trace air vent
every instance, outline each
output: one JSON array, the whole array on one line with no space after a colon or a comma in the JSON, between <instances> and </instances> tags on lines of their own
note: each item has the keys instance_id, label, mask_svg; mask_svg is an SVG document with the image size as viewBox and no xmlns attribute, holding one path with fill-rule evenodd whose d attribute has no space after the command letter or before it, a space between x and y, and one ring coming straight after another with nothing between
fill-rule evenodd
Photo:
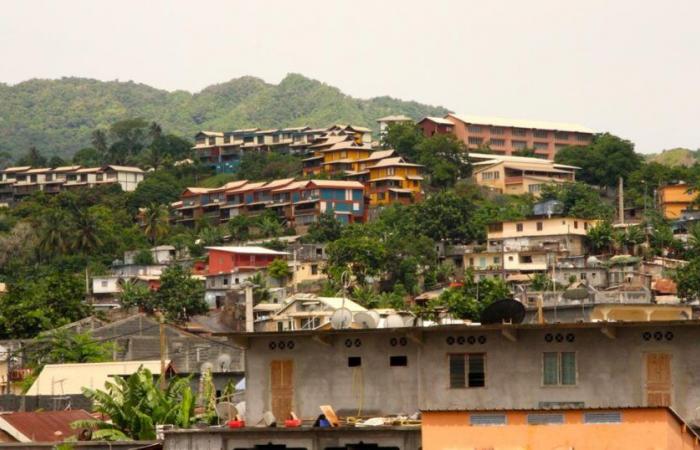
<instances>
[{"instance_id":1,"label":"air vent","mask_svg":"<svg viewBox=\"0 0 700 450\"><path fill-rule=\"evenodd\" d=\"M619 423L621 423L621 412L590 412L584 414L584 423L593 424Z\"/></svg>"},{"instance_id":2,"label":"air vent","mask_svg":"<svg viewBox=\"0 0 700 450\"><path fill-rule=\"evenodd\" d=\"M475 426L503 425L507 424L506 423L506 416L502 414L471 414L470 417L470 425Z\"/></svg>"},{"instance_id":3,"label":"air vent","mask_svg":"<svg viewBox=\"0 0 700 450\"><path fill-rule=\"evenodd\" d=\"M564 424L564 418L562 414L528 414L527 421L529 425L537 425L560 424Z\"/></svg>"}]
</instances>

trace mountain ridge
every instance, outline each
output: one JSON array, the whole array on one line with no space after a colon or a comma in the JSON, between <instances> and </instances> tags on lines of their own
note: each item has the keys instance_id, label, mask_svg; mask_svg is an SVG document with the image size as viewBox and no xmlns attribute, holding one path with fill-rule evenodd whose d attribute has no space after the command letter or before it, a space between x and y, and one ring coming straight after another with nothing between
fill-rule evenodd
<instances>
[{"instance_id":1,"label":"mountain ridge","mask_svg":"<svg viewBox=\"0 0 700 450\"><path fill-rule=\"evenodd\" d=\"M428 115L444 115L447 108L396 99L388 96L359 99L345 94L338 88L293 72L277 84L268 83L258 77L244 76L208 86L195 93L182 90L168 91L132 81L106 81L77 77L66 77L58 79L32 79L12 85L0 83L0 150L15 159L31 146L36 146L44 155L68 157L78 150L90 145L90 133L97 128L106 128L115 121L136 117L160 123L164 131L190 138L200 129L226 130L253 126L262 127L279 127L300 125L321 126L342 122L377 128L376 118L390 114L404 114L415 119Z\"/></svg>"}]
</instances>

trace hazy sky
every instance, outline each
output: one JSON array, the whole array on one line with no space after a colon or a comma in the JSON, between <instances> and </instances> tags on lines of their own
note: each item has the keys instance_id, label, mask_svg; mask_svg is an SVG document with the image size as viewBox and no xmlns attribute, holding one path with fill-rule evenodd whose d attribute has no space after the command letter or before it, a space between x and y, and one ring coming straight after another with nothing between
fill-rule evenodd
<instances>
[{"instance_id":1,"label":"hazy sky","mask_svg":"<svg viewBox=\"0 0 700 450\"><path fill-rule=\"evenodd\" d=\"M245 75L253 75L275 83L292 71L329 83L351 95L365 98L384 95L441 105L460 113L581 123L600 131L608 130L634 141L639 151L648 152L679 146L700 148L700 1L599 0L423 1L304 1L300 0L190 1L113 0L57 1L4 0L0 11L0 81L12 84L32 78L89 77L105 80L131 80L170 90L181 89L196 91L210 84Z\"/></svg>"}]
</instances>

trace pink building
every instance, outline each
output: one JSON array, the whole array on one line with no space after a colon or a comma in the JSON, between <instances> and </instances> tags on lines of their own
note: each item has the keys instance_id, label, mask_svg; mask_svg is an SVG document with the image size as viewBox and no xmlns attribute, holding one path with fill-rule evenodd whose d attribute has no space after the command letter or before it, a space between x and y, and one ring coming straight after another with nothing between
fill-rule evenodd
<instances>
[{"instance_id":1,"label":"pink building","mask_svg":"<svg viewBox=\"0 0 700 450\"><path fill-rule=\"evenodd\" d=\"M450 113L443 120L449 120L453 125L451 132L465 143L469 149L477 149L486 145L495 153L503 155L510 155L515 151L526 149L534 149L536 155L543 158L552 159L559 149L569 146L590 144L594 133L592 129L577 124L508 119L493 117L472 116ZM427 118L419 123L427 136L443 130L436 129L434 118Z\"/></svg>"}]
</instances>

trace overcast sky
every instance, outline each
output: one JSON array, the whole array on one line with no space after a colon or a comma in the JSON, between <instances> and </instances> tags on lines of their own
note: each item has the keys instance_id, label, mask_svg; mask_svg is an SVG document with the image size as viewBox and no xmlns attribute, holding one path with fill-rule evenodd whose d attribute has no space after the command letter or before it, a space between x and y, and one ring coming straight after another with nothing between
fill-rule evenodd
<instances>
[{"instance_id":1,"label":"overcast sky","mask_svg":"<svg viewBox=\"0 0 700 450\"><path fill-rule=\"evenodd\" d=\"M347 94L365 98L384 95L442 105L458 113L581 123L600 131L609 131L634 141L642 153L680 146L700 148L700 0L675 1L601 0L419 1L302 1L218 1L196 0L182 1L70 0L54 1L4 0L0 17L0 81L12 84L32 78L88 77L106 80L132 80L165 89L197 91L211 84L250 74L275 84L289 72L300 73L338 87Z\"/></svg>"}]
</instances>

